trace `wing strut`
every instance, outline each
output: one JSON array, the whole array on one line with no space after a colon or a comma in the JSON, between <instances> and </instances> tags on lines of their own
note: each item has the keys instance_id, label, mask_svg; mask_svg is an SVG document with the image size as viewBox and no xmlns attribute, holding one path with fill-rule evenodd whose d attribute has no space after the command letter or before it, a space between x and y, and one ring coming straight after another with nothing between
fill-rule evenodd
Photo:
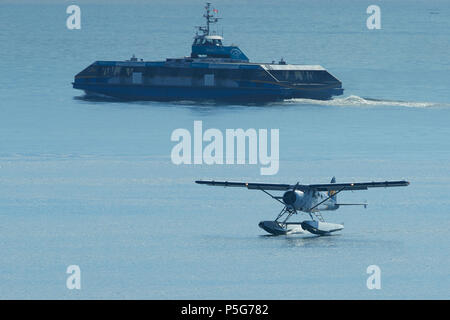
<instances>
[{"instance_id":1,"label":"wing strut","mask_svg":"<svg viewBox=\"0 0 450 320\"><path fill-rule=\"evenodd\" d=\"M275 200L279 202L283 205L285 206L285 203L280 200L279 199L278 197L274 196L265 190L263 189L259 186L257 186L257 188L265 193Z\"/></svg>"}]
</instances>

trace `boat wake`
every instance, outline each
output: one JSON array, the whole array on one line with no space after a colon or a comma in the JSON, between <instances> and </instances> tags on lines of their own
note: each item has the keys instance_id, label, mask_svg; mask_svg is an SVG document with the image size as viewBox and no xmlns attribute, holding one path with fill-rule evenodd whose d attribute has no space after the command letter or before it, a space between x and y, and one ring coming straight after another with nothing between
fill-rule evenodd
<instances>
[{"instance_id":1,"label":"boat wake","mask_svg":"<svg viewBox=\"0 0 450 320\"><path fill-rule=\"evenodd\" d=\"M281 102L255 102L249 101L237 103L235 102L232 103L224 101L206 100L186 100L168 101L164 102L173 105L203 107L232 106L255 106L280 105L280 103L284 105L320 105L327 106L350 107L397 107L420 108L445 107L450 107L450 103L424 102L416 102L396 100L388 100L369 98L364 98L354 95L347 96L349 97L335 98L328 100L322 100L298 98L288 99ZM157 101L143 101L123 100L111 97L103 96L84 95L74 97L74 99L89 102L123 102L139 104L148 104L161 103Z\"/></svg>"},{"instance_id":2,"label":"boat wake","mask_svg":"<svg viewBox=\"0 0 450 320\"><path fill-rule=\"evenodd\" d=\"M286 103L305 104L309 104L331 106L347 106L351 107L355 106L362 107L360 106L373 107L381 106L392 107L392 106L399 107L421 108L436 107L450 107L450 104L441 103L425 102L414 102L394 100L384 100L380 99L364 98L354 95L349 95L351 96L340 98L336 98L329 100L297 99L299 98L286 100Z\"/></svg>"}]
</instances>

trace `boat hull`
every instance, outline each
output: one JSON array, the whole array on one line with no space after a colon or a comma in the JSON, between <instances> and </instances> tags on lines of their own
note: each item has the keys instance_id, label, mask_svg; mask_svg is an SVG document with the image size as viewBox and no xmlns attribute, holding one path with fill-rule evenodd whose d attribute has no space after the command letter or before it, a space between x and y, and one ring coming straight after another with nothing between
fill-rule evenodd
<instances>
[{"instance_id":1,"label":"boat hull","mask_svg":"<svg viewBox=\"0 0 450 320\"><path fill-rule=\"evenodd\" d=\"M343 95L343 88L331 88L327 87L321 88L316 87L312 88L305 87L299 88L262 88L252 87L244 88L238 87L234 88L224 87L196 87L166 86L109 84L101 83L79 83L75 82L72 86L76 89L84 90L88 96L93 95L99 95L106 96L122 100L132 100L169 101L192 100L239 101L276 101L288 99L299 98L325 100L331 99L333 95Z\"/></svg>"}]
</instances>

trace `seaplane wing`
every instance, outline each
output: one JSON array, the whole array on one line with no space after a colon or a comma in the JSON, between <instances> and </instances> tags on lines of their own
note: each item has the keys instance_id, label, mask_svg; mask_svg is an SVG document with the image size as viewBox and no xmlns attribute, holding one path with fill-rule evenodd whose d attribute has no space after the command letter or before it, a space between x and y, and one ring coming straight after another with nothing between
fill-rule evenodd
<instances>
[{"instance_id":1,"label":"seaplane wing","mask_svg":"<svg viewBox=\"0 0 450 320\"><path fill-rule=\"evenodd\" d=\"M360 190L367 190L368 188L383 187L393 187L408 186L410 182L402 180L403 181L395 181L373 182L347 183L341 183L319 184L306 185L306 189L312 189L318 191L330 191L341 190L345 191ZM297 188L301 190L302 185Z\"/></svg>"},{"instance_id":2,"label":"seaplane wing","mask_svg":"<svg viewBox=\"0 0 450 320\"><path fill-rule=\"evenodd\" d=\"M319 191L338 191L367 190L368 188L383 187L393 187L408 186L410 182L402 180L402 181L367 182L351 183L339 183L319 184L303 185L299 184L295 185L285 184L252 183L239 182L217 181L195 181L196 183L214 186L233 187L244 187L248 189L265 190L276 190L285 191L293 189L304 191L312 190Z\"/></svg>"},{"instance_id":3,"label":"seaplane wing","mask_svg":"<svg viewBox=\"0 0 450 320\"><path fill-rule=\"evenodd\" d=\"M294 186L287 184L279 184L257 183L249 183L239 182L217 181L194 181L198 184L203 184L212 186L235 187L244 187L249 189L264 190L277 190L284 191L292 189Z\"/></svg>"}]
</instances>

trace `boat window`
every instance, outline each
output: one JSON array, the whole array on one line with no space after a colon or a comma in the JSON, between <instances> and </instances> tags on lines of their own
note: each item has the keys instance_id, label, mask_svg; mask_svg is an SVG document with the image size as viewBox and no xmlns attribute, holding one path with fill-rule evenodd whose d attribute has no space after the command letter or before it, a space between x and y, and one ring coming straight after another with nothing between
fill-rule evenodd
<instances>
[{"instance_id":1,"label":"boat window","mask_svg":"<svg viewBox=\"0 0 450 320\"><path fill-rule=\"evenodd\" d=\"M113 66L105 66L103 67L102 68L102 72L103 76L109 76L113 74L114 70L115 67Z\"/></svg>"},{"instance_id":2,"label":"boat window","mask_svg":"<svg viewBox=\"0 0 450 320\"><path fill-rule=\"evenodd\" d=\"M129 67L125 67L121 69L123 70L122 75L127 77L131 76L131 75L133 72L133 68Z\"/></svg>"},{"instance_id":3,"label":"boat window","mask_svg":"<svg viewBox=\"0 0 450 320\"><path fill-rule=\"evenodd\" d=\"M98 70L98 69L96 65L92 65L85 69L82 73L84 75L92 75L97 74Z\"/></svg>"},{"instance_id":4,"label":"boat window","mask_svg":"<svg viewBox=\"0 0 450 320\"><path fill-rule=\"evenodd\" d=\"M97 68L96 66L92 66L88 68L87 71L88 74L92 74L97 72Z\"/></svg>"},{"instance_id":5,"label":"boat window","mask_svg":"<svg viewBox=\"0 0 450 320\"><path fill-rule=\"evenodd\" d=\"M304 80L303 79L303 75L301 71L296 71L294 72L295 76L295 80L300 81Z\"/></svg>"}]
</instances>

